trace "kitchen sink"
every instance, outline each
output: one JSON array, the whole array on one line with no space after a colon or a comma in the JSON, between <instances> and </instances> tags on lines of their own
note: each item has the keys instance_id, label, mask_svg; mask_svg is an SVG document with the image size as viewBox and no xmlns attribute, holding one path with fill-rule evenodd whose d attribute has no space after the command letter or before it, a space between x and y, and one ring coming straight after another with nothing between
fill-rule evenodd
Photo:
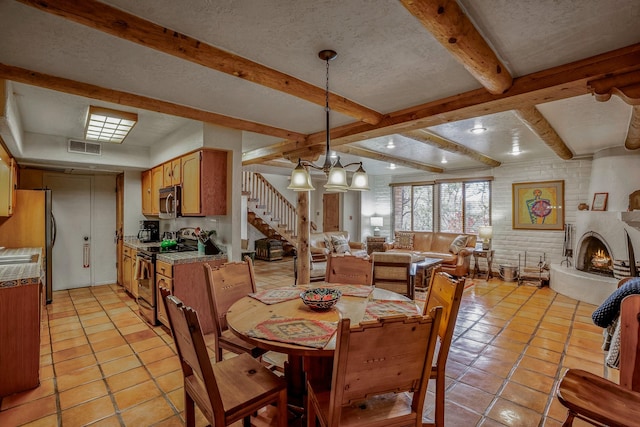
<instances>
[{"instance_id":1,"label":"kitchen sink","mask_svg":"<svg viewBox=\"0 0 640 427\"><path fill-rule=\"evenodd\" d=\"M37 262L39 257L39 254L27 255L23 254L17 255L0 255L0 265L21 264Z\"/></svg>"}]
</instances>

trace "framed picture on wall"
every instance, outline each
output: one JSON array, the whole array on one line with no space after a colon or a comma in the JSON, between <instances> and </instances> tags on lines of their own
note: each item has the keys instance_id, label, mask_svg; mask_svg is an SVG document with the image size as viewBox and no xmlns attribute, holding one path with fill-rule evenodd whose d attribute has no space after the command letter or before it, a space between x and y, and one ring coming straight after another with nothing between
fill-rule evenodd
<instances>
[{"instance_id":1,"label":"framed picture on wall","mask_svg":"<svg viewBox=\"0 0 640 427\"><path fill-rule=\"evenodd\" d=\"M595 193L592 205L592 211L606 211L607 205L608 193Z\"/></svg>"},{"instance_id":2,"label":"framed picture on wall","mask_svg":"<svg viewBox=\"0 0 640 427\"><path fill-rule=\"evenodd\" d=\"M512 229L518 229L543 230L564 230L564 180L557 181L525 182L512 184Z\"/></svg>"}]
</instances>

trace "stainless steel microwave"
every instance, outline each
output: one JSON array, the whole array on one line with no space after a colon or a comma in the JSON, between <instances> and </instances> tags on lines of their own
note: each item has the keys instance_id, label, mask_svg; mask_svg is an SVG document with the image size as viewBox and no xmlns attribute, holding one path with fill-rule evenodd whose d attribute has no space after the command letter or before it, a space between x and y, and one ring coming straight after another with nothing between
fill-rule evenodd
<instances>
[{"instance_id":1,"label":"stainless steel microwave","mask_svg":"<svg viewBox=\"0 0 640 427\"><path fill-rule=\"evenodd\" d=\"M181 202L181 186L171 186L159 190L159 218L164 219L169 219L181 216L181 210L180 206Z\"/></svg>"}]
</instances>

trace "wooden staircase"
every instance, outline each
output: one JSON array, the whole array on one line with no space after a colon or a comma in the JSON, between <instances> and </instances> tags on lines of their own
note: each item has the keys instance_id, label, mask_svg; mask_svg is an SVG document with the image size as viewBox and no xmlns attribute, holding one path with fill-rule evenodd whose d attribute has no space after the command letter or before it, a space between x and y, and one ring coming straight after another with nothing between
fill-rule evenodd
<instances>
[{"instance_id":1,"label":"wooden staircase","mask_svg":"<svg viewBox=\"0 0 640 427\"><path fill-rule=\"evenodd\" d=\"M288 200L259 173L242 171L242 193L248 195L248 222L270 239L282 240L284 254L293 254L297 246L297 210Z\"/></svg>"}]
</instances>

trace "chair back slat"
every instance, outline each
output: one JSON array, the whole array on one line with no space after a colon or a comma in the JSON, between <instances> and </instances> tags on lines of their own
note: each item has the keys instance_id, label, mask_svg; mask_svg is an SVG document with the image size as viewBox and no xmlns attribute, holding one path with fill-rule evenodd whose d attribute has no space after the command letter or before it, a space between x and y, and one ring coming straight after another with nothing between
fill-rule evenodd
<instances>
[{"instance_id":1,"label":"chair back slat","mask_svg":"<svg viewBox=\"0 0 640 427\"><path fill-rule=\"evenodd\" d=\"M447 359L449 350L451 343L464 288L464 279L457 279L445 272L436 269L432 276L423 310L423 314L430 312L433 308L439 306L443 308L442 315L438 331L439 347L436 362L439 366L441 363L443 369Z\"/></svg>"},{"instance_id":2,"label":"chair back slat","mask_svg":"<svg viewBox=\"0 0 640 427\"><path fill-rule=\"evenodd\" d=\"M441 315L441 308L436 308L428 316L396 317L381 318L378 322L364 324L351 329L349 319L342 319L339 325L334 363L334 374L332 389L335 395L334 415L339 417L339 408L369 397L390 392L414 392L413 400L423 403L435 347L436 332Z\"/></svg>"},{"instance_id":3,"label":"chair back slat","mask_svg":"<svg viewBox=\"0 0 640 427\"><path fill-rule=\"evenodd\" d=\"M189 307L184 306L178 298L172 295L168 295L164 299L176 349L182 365L185 378L195 375L206 390L212 407L222 407L222 401L210 361L207 349L200 326L197 313Z\"/></svg>"},{"instance_id":4,"label":"chair back slat","mask_svg":"<svg viewBox=\"0 0 640 427\"><path fill-rule=\"evenodd\" d=\"M640 294L634 294L624 298L621 304L621 312L619 321L621 322L620 339L620 360L619 364L620 374L620 385L637 392L640 392Z\"/></svg>"},{"instance_id":5,"label":"chair back slat","mask_svg":"<svg viewBox=\"0 0 640 427\"><path fill-rule=\"evenodd\" d=\"M226 316L229 309L235 302L251 293L256 292L255 278L252 264L249 258L245 262L231 262L218 267L212 267L205 263L204 268L206 280L210 294L210 301L215 323L217 323L216 328L220 333L227 329Z\"/></svg>"},{"instance_id":6,"label":"chair back slat","mask_svg":"<svg viewBox=\"0 0 640 427\"><path fill-rule=\"evenodd\" d=\"M327 262L325 281L330 283L358 284L363 285L371 285L373 276L372 263L370 259L348 255L328 255Z\"/></svg>"}]
</instances>

